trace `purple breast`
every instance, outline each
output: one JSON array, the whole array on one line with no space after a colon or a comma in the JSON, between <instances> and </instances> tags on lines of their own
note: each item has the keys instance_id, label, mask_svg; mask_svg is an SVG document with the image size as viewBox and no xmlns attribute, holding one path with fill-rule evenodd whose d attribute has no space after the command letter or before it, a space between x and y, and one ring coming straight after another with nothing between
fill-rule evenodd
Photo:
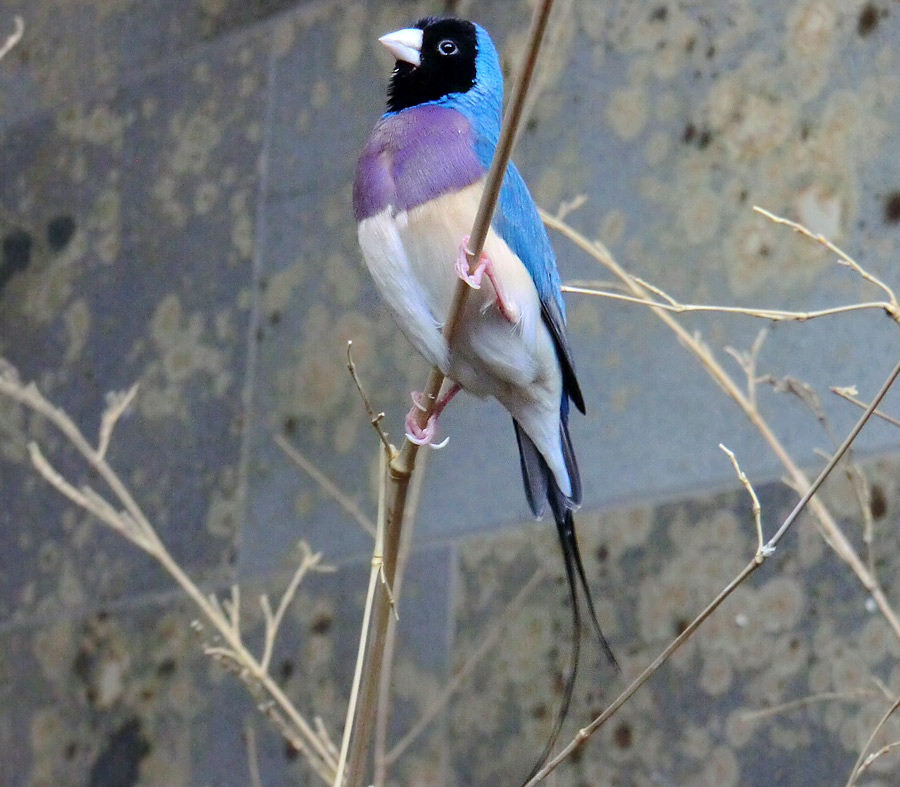
<instances>
[{"instance_id":1,"label":"purple breast","mask_svg":"<svg viewBox=\"0 0 900 787\"><path fill-rule=\"evenodd\" d=\"M424 105L410 108L384 118L376 125L357 164L353 193L354 212L357 222L377 214L390 205L396 211L408 210L444 194L460 190L482 177L486 172L475 156L468 120L461 114L451 108L435 105Z\"/></svg>"}]
</instances>

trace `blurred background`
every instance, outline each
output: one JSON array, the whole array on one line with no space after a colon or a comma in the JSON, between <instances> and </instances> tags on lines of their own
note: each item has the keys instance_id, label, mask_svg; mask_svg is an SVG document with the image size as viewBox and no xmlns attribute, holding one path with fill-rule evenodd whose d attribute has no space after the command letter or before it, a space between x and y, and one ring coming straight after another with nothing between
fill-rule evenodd
<instances>
[{"instance_id":1,"label":"blurred background","mask_svg":"<svg viewBox=\"0 0 900 787\"><path fill-rule=\"evenodd\" d=\"M274 672L307 717L318 715L339 741L372 548L370 537L273 442L281 434L368 514L374 515L377 444L345 364L349 338L361 378L396 443L412 389L421 389L428 371L381 307L357 251L349 193L356 157L382 109L392 61L376 39L429 13L450 13L477 20L492 33L509 77L525 44L532 3L297 0L0 0L0 39L23 17L25 36L0 64L0 353L93 436L109 391L141 386L113 439L110 457L182 566L210 593L241 582L252 636L254 596L284 588L304 539L338 571L304 581L275 652ZM753 213L755 203L825 234L888 284L897 288L900 229L900 6L889 0L750 2L557 0L515 159L539 204L550 211L585 194L566 221L588 237L601 239L626 268L684 302L806 310L885 298L823 248ZM96 484L57 432L0 397L0 785L248 785L247 730L252 728L265 786L319 783L260 715L242 685L206 659L189 623L197 613L149 558L66 501L32 472L24 445L35 437L71 477ZM748 499L718 443L731 447L759 493L769 534L796 502L780 465L755 428L655 315L638 305L569 294L569 326L588 413L571 424L586 491L578 522L590 583L624 674L615 675L589 639L566 733L571 735L620 690L751 557L756 546ZM559 785L841 784L886 705L875 679L897 695L899 647L854 576L804 517L775 555L608 727L556 772ZM393 785L518 784L546 739L568 656L570 615L553 526L529 521L510 420L497 404L462 396L441 418L450 445L429 457L402 606L392 735L398 740L501 618L507 621L496 646L391 771ZM854 385L867 402L898 358L898 326L873 310L771 327L757 358L758 375L805 380L819 395L832 432L840 441L860 412L827 388ZM875 564L890 601L900 603L898 428L873 421L856 446L872 484ZM758 407L796 461L813 473L834 443L818 418L796 397L760 383ZM681 317L743 386L743 370L724 348L749 351L764 323L733 314L690 314ZM564 237L551 233L564 281L609 281L608 273ZM861 550L861 517L848 480L841 476L825 492L849 539ZM539 566L549 574L512 614L505 607ZM886 755L860 784L895 784L894 758ZM811 696L815 700L762 716L748 713ZM883 409L900 414L900 393L890 395Z\"/></svg>"}]
</instances>

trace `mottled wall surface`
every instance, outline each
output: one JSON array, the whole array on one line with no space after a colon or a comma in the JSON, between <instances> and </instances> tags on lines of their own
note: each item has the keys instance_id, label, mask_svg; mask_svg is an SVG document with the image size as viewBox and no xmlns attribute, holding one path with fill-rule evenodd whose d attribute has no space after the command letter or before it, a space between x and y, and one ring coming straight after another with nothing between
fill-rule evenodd
<instances>
[{"instance_id":1,"label":"mottled wall surface","mask_svg":"<svg viewBox=\"0 0 900 787\"><path fill-rule=\"evenodd\" d=\"M283 587L301 537L341 568L304 586L275 659L278 675L307 714L319 713L337 738L353 662L370 538L272 442L283 434L369 513L375 508L376 444L345 365L348 338L362 378L396 441L411 389L422 387L427 370L383 310L360 263L349 202L355 156L381 110L390 61L376 38L424 14L450 9L478 20L494 34L507 75L518 61L528 25L529 3L181 0L0 0L0 39L21 13L26 36L0 64L0 353L93 436L108 392L141 383L137 398L115 433L110 456L180 563L210 591L245 582L245 597ZM808 310L886 297L822 248L752 213L756 203L826 234L890 286L900 286L896 262L900 236L900 9L894 1L605 2L558 0L516 158L540 205L552 211L581 194L587 200L566 218L585 235L602 239L627 268L684 302ZM36 437L74 481L96 483L52 428L0 397L0 785L247 784L243 727L257 726L264 784L314 783L302 764L265 725L238 683L204 660L188 627L193 612L151 561L54 493L29 467L25 441ZM614 676L588 642L569 729L574 732L746 562L755 544L747 501L717 443L727 443L762 493L765 526L773 528L795 497L775 481L783 470L756 430L655 316L641 306L568 294L569 325L589 415L572 421L586 489L580 525L589 576L624 672ZM579 758L559 771L559 784L841 784L884 707L884 699L856 696L881 681L896 693L898 647L857 581L805 520L772 561ZM519 526L527 519L511 425L497 404L460 397L441 419L450 446L430 456L402 616L395 726L398 737L434 697L539 564L548 572L447 711L399 762L396 784L513 784L548 732L569 637L560 559L547 525ZM757 373L806 380L820 394L834 434L842 436L859 410L827 393L828 385L854 385L868 399L896 360L898 328L876 310L775 326L761 347ZM875 481L876 565L891 601L900 604L896 588L899 430L879 421L861 437ZM832 441L800 401L762 385L758 404L788 451L813 469ZM748 317L719 313L682 316L740 381L743 373L724 348L749 349L763 324ZM609 275L568 240L552 234L564 280L609 280ZM752 720L744 711L825 692L840 698ZM859 517L845 481L829 492L855 545ZM892 784L888 757L867 784ZM899 393L884 408L900 412Z\"/></svg>"}]
</instances>

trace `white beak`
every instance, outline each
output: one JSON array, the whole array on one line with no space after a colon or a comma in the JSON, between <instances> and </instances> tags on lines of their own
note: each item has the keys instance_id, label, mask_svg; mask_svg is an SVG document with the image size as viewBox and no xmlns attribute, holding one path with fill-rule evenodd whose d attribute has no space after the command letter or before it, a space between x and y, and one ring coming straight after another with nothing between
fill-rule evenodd
<instances>
[{"instance_id":1,"label":"white beak","mask_svg":"<svg viewBox=\"0 0 900 787\"><path fill-rule=\"evenodd\" d=\"M387 34L379 38L380 42L389 50L396 60L406 62L414 66L419 66L421 62L421 50L423 38L423 30L415 28L405 28Z\"/></svg>"}]
</instances>

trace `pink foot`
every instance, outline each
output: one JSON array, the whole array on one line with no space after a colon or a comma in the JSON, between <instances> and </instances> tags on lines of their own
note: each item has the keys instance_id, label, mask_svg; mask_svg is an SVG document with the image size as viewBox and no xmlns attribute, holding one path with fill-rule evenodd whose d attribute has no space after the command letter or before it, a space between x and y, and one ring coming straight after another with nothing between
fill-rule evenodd
<instances>
[{"instance_id":1,"label":"pink foot","mask_svg":"<svg viewBox=\"0 0 900 787\"><path fill-rule=\"evenodd\" d=\"M506 296L495 274L493 262L483 250L474 269L469 273L468 250L469 235L464 237L460 245L460 253L456 262L456 274L473 289L480 289L483 276L486 275L493 286L497 307L507 321L514 324L518 322L520 318L519 310Z\"/></svg>"},{"instance_id":2,"label":"pink foot","mask_svg":"<svg viewBox=\"0 0 900 787\"><path fill-rule=\"evenodd\" d=\"M430 415L424 428L419 427L418 422L418 416L419 410L418 405L414 405L413 409L408 413L405 420L406 434L407 438L413 443L420 446L432 444L436 433L437 419L435 415Z\"/></svg>"},{"instance_id":3,"label":"pink foot","mask_svg":"<svg viewBox=\"0 0 900 787\"><path fill-rule=\"evenodd\" d=\"M405 418L406 435L410 441L418 445L432 445L436 434L437 420L443 410L461 388L458 384L454 383L447 390L445 394L437 399L424 427L419 426L419 416L428 410L423 392L411 392L413 406ZM439 448L446 444L446 441L433 447Z\"/></svg>"}]
</instances>

